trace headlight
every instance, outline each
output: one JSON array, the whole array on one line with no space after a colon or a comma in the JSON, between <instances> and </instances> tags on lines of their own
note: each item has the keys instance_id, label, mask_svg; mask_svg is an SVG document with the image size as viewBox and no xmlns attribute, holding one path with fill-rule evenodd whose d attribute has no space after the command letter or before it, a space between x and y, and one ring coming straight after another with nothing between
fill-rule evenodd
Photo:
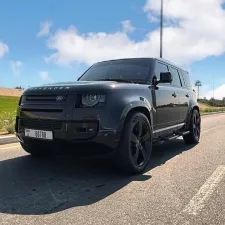
<instances>
[{"instance_id":1,"label":"headlight","mask_svg":"<svg viewBox=\"0 0 225 225\"><path fill-rule=\"evenodd\" d=\"M84 106L91 107L96 105L100 102L105 102L105 95L93 94L83 94L82 97L82 103Z\"/></svg>"}]
</instances>

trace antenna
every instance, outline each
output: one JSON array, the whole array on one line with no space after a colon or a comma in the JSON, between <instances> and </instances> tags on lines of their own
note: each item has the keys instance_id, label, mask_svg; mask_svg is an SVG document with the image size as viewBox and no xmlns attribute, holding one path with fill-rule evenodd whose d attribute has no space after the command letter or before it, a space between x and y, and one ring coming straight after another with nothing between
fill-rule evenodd
<instances>
[{"instance_id":1,"label":"antenna","mask_svg":"<svg viewBox=\"0 0 225 225\"><path fill-rule=\"evenodd\" d=\"M163 0L161 0L161 13L160 28L160 58L162 58L163 54Z\"/></svg>"}]
</instances>

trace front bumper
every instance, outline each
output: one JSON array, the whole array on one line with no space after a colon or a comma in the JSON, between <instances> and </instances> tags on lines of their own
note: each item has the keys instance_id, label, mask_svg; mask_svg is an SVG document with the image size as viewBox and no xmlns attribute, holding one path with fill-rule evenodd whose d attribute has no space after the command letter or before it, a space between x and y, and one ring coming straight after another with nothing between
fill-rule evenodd
<instances>
[{"instance_id":1,"label":"front bumper","mask_svg":"<svg viewBox=\"0 0 225 225\"><path fill-rule=\"evenodd\" d=\"M73 145L71 144L82 144L92 146L99 146L106 147L112 150L116 149L118 145L120 139L116 129L100 129L105 126L100 126L100 121L97 120L93 121L66 121L48 120L42 119L44 120L37 120L30 118L21 118L17 117L16 122L16 134L18 138L21 142L28 142L33 139L38 142L46 143L48 145L54 145L62 143ZM53 131L53 140L45 140L33 138L29 138L25 136L25 128L40 130Z\"/></svg>"},{"instance_id":2,"label":"front bumper","mask_svg":"<svg viewBox=\"0 0 225 225\"><path fill-rule=\"evenodd\" d=\"M24 130L25 128L39 130L53 131L53 141L43 141L47 144L66 143L73 144L77 143L88 144L86 143L102 145L111 149L117 149L123 126L124 120L121 116L124 109L124 102L116 102L109 97L113 95L108 95L108 100L111 104L98 105L95 107L85 108L79 107L79 97L75 94L68 94L66 100L61 102L55 101L52 97L47 95L30 96L23 96L21 103L18 107L17 111L16 126L16 133L21 142L25 142L31 140L31 138L26 138ZM42 142L39 138L36 142Z\"/></svg>"}]
</instances>

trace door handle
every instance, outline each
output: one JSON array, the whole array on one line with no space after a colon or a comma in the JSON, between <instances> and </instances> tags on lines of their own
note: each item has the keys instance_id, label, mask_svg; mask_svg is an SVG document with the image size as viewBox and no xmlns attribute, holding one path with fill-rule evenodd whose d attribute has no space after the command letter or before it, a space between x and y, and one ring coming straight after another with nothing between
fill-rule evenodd
<instances>
[{"instance_id":1,"label":"door handle","mask_svg":"<svg viewBox=\"0 0 225 225\"><path fill-rule=\"evenodd\" d=\"M191 96L188 94L184 95L188 98Z\"/></svg>"},{"instance_id":2,"label":"door handle","mask_svg":"<svg viewBox=\"0 0 225 225\"><path fill-rule=\"evenodd\" d=\"M171 95L174 97L177 97L177 94L175 92Z\"/></svg>"}]
</instances>

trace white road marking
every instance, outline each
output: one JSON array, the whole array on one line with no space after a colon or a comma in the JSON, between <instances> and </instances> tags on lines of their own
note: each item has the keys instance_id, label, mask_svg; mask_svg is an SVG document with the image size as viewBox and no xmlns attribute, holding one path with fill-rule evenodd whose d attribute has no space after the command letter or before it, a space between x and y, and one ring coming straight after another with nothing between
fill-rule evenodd
<instances>
[{"instance_id":1,"label":"white road marking","mask_svg":"<svg viewBox=\"0 0 225 225\"><path fill-rule=\"evenodd\" d=\"M225 166L222 165L218 167L217 168L214 172L208 179L205 183L199 190L196 195L192 198L188 205L186 206L182 212L182 213L186 213L192 215L197 215L205 205L207 200L208 200L213 193L216 188L225 175Z\"/></svg>"}]
</instances>

